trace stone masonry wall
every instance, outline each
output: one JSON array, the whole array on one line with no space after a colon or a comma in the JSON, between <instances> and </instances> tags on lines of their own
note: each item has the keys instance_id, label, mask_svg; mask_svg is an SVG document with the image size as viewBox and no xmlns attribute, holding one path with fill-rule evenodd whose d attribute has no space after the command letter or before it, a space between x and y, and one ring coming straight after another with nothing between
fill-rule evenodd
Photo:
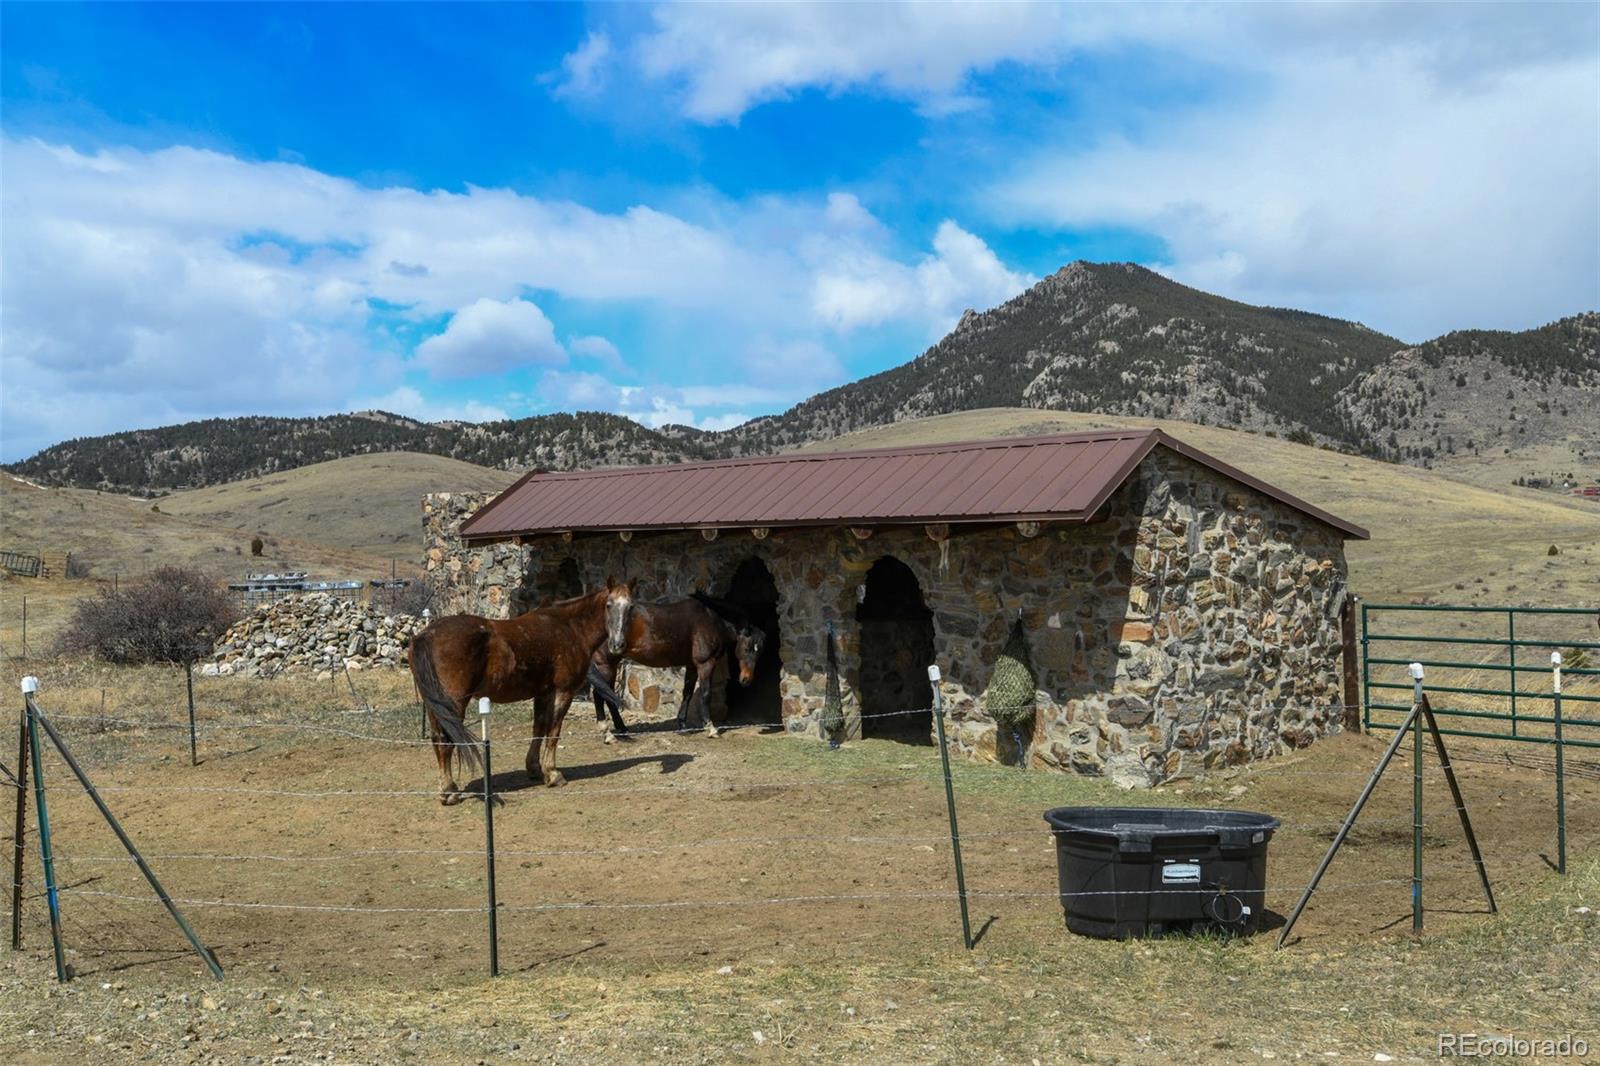
<instances>
[{"instance_id":1,"label":"stone masonry wall","mask_svg":"<svg viewBox=\"0 0 1600 1066\"><path fill-rule=\"evenodd\" d=\"M1003 742L981 699L999 650L1020 611L1036 673L1038 711L1031 736L1022 738L1029 767L1103 775L1136 787L1298 748L1339 727L1342 693L1340 617L1346 574L1341 535L1311 518L1160 447L1108 501L1101 521L1051 526L1028 538L1013 525L952 535L942 550L921 528L882 529L863 541L844 529L776 530L760 541L748 530L724 530L712 541L693 531L636 537L625 544L615 534L463 548L453 531L485 501L479 494L433 494L424 500L428 572L450 609L503 617L556 597L575 565L583 586L592 589L609 574L639 579L640 596L653 597L705 589L722 595L737 565L752 555L764 561L779 590L782 715L789 731L821 736L828 624L835 631L848 735L860 733L860 630L854 614L868 570L887 554L909 566L931 611L952 747L975 759L994 760ZM676 710L677 679L649 670L628 680L632 699Z\"/></svg>"}]
</instances>

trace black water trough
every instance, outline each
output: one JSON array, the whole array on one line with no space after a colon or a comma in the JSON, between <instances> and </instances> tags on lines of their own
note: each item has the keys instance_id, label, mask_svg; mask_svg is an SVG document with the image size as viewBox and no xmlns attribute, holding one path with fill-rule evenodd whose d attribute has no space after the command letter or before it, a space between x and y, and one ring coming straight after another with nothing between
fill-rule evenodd
<instances>
[{"instance_id":1,"label":"black water trough","mask_svg":"<svg viewBox=\"0 0 1600 1066\"><path fill-rule=\"evenodd\" d=\"M1238 935L1255 931L1264 907L1267 844L1280 821L1266 814L1243 811L1172 808L1065 807L1045 812L1056 842L1060 896L1068 929L1082 935L1118 939L1180 931L1216 931Z\"/></svg>"}]
</instances>

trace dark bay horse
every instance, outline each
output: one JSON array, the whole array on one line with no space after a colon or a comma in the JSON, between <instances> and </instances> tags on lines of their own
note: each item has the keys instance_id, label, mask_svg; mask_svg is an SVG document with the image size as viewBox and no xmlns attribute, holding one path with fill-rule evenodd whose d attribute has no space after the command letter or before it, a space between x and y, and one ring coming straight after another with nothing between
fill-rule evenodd
<instances>
[{"instance_id":1,"label":"dark bay horse","mask_svg":"<svg viewBox=\"0 0 1600 1066\"><path fill-rule=\"evenodd\" d=\"M411 640L410 657L414 680L426 706L434 751L440 768L440 802L449 805L464 799L452 777L450 755L457 750L469 766L482 769L476 742L462 718L471 701L484 696L499 704L534 699L534 736L524 763L531 778L553 787L566 780L555 767L555 753L563 720L574 696L586 680L608 682L591 676L590 659L604 645L621 652L633 604L633 587L608 577L605 588L506 620L467 615L448 616L434 621Z\"/></svg>"},{"instance_id":2,"label":"dark bay horse","mask_svg":"<svg viewBox=\"0 0 1600 1066\"><path fill-rule=\"evenodd\" d=\"M629 613L624 648L619 655L612 644L593 654L593 667L608 689L614 684L620 662L624 659L649 667L686 669L683 696L678 715L679 728L687 726L690 703L695 701L709 737L718 734L710 713L709 698L713 674L720 658L732 652L741 685L751 684L766 636L735 606L698 592L691 597L676 597L649 603L635 603ZM616 732L627 733L618 706L595 685L596 720L604 721L608 705Z\"/></svg>"}]
</instances>

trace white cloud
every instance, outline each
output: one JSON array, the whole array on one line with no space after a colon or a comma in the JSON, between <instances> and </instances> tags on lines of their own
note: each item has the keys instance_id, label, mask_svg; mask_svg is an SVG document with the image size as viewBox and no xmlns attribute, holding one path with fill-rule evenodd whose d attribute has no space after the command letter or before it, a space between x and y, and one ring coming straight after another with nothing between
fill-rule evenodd
<instances>
[{"instance_id":1,"label":"white cloud","mask_svg":"<svg viewBox=\"0 0 1600 1066\"><path fill-rule=\"evenodd\" d=\"M1304 67L1288 62L1270 72L1272 91L1245 108L1185 111L1144 135L1041 151L994 187L992 200L1017 224L1072 227L1110 225L1152 231L1168 245L1161 269L1187 284L1250 302L1300 307L1356 318L1415 342L1456 327L1522 328L1595 306L1600 280L1600 62L1592 55L1511 69L1474 84L1443 86L1416 57L1357 55Z\"/></svg>"},{"instance_id":2,"label":"white cloud","mask_svg":"<svg viewBox=\"0 0 1600 1066\"><path fill-rule=\"evenodd\" d=\"M833 91L872 83L895 95L919 99L938 112L958 109L967 102L963 92L969 72L1009 60L1041 58L1055 50L1069 16L1053 5L948 3L928 4L797 4L661 5L652 10L654 28L634 43L634 60L646 76L683 83L685 114L702 123L734 120L751 107L813 86Z\"/></svg>"},{"instance_id":3,"label":"white cloud","mask_svg":"<svg viewBox=\"0 0 1600 1066\"><path fill-rule=\"evenodd\" d=\"M1464 84L1556 57L1592 51L1598 26L1594 5L1566 4L1183 4L1067 4L1023 1L1000 4L963 2L877 4L805 3L719 5L662 3L651 10L651 25L620 48L607 39L603 58L630 63L644 77L680 88L683 114L700 123L732 122L754 107L811 88L837 93L862 88L909 100L931 115L944 115L982 106L973 78L1003 66L1059 68L1081 54L1143 48L1225 64L1283 55L1301 63L1367 52L1414 55L1430 75L1444 83ZM591 36L566 62L587 70L597 48Z\"/></svg>"},{"instance_id":4,"label":"white cloud","mask_svg":"<svg viewBox=\"0 0 1600 1066\"><path fill-rule=\"evenodd\" d=\"M252 162L193 148L83 152L34 140L5 140L0 218L0 361L4 456L14 459L61 438L219 415L319 413L407 384L406 335L423 321L453 315L443 335L422 343L414 365L442 376L462 376L561 361L555 326L524 294L637 316L677 344L635 371L657 378L704 376L713 365L732 386L771 387L767 360L751 337L803 348L827 331L810 301L815 274L847 248L892 264L892 237L853 196L686 201L692 218L641 204L613 213L498 189L469 188L459 193L365 186L294 164ZM819 347L782 383L791 397L808 382L836 376L839 361ZM615 370L624 369L609 339L579 336L574 353ZM920 324L926 312L906 303L901 309ZM670 361L692 351L697 367ZM866 312L877 322L900 312Z\"/></svg>"},{"instance_id":5,"label":"white cloud","mask_svg":"<svg viewBox=\"0 0 1600 1066\"><path fill-rule=\"evenodd\" d=\"M437 402L430 400L419 390L410 386L400 386L385 394L360 400L352 404L356 410L376 410L399 414L427 422L450 421L480 422L505 420L511 417L504 408L474 400L462 402Z\"/></svg>"},{"instance_id":6,"label":"white cloud","mask_svg":"<svg viewBox=\"0 0 1600 1066\"><path fill-rule=\"evenodd\" d=\"M484 297L454 313L444 332L424 340L416 349L416 363L437 378L460 378L494 374L534 365L559 365L566 361L566 352L555 338L553 324L536 305L526 300L496 301Z\"/></svg>"},{"instance_id":7,"label":"white cloud","mask_svg":"<svg viewBox=\"0 0 1600 1066\"><path fill-rule=\"evenodd\" d=\"M610 340L602 336L580 336L569 339L568 348L573 355L594 360L615 369L623 369L624 363L620 351Z\"/></svg>"},{"instance_id":8,"label":"white cloud","mask_svg":"<svg viewBox=\"0 0 1600 1066\"><path fill-rule=\"evenodd\" d=\"M920 320L931 337L949 331L966 308L988 309L1018 294L1036 279L1006 267L984 241L947 219L935 233L933 252L912 266L863 248L847 250L820 268L813 282L812 303L819 317L839 331L901 318Z\"/></svg>"},{"instance_id":9,"label":"white cloud","mask_svg":"<svg viewBox=\"0 0 1600 1066\"><path fill-rule=\"evenodd\" d=\"M682 424L708 430L722 430L748 421L751 416L742 410L728 408L749 402L766 405L791 402L795 397L780 390L746 386L714 387L705 386L635 385L620 384L605 376L584 371L548 371L540 379L539 399L542 404L557 409L596 410L619 414L654 428L669 424Z\"/></svg>"},{"instance_id":10,"label":"white cloud","mask_svg":"<svg viewBox=\"0 0 1600 1066\"><path fill-rule=\"evenodd\" d=\"M582 97L592 95L600 89L613 55L612 45L609 36L601 31L589 34L577 49L563 58L560 75L555 88L556 94Z\"/></svg>"}]
</instances>

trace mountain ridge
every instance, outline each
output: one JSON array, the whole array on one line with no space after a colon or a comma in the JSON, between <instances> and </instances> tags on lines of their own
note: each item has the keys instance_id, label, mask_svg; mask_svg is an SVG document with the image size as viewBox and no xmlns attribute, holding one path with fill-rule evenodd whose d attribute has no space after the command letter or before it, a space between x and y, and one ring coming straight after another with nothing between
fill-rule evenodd
<instances>
[{"instance_id":1,"label":"mountain ridge","mask_svg":"<svg viewBox=\"0 0 1600 1066\"><path fill-rule=\"evenodd\" d=\"M1355 322L1291 308L1259 307L1202 292L1132 263L1098 264L1071 262L995 309L966 312L952 331L910 361L809 397L789 409L718 432L671 424L652 429L618 415L595 412L562 413L486 423L426 422L379 410L306 418L216 419L65 441L5 469L41 483L145 494L204 487L352 455L405 450L444 456L504 470L649 463L770 453L878 425L978 408L1017 407L1185 420L1274 434L1351 453L1423 466L1452 457L1534 451L1555 468L1581 466L1600 453L1600 313L1584 312L1526 331L1460 330L1413 346Z\"/></svg>"}]
</instances>

